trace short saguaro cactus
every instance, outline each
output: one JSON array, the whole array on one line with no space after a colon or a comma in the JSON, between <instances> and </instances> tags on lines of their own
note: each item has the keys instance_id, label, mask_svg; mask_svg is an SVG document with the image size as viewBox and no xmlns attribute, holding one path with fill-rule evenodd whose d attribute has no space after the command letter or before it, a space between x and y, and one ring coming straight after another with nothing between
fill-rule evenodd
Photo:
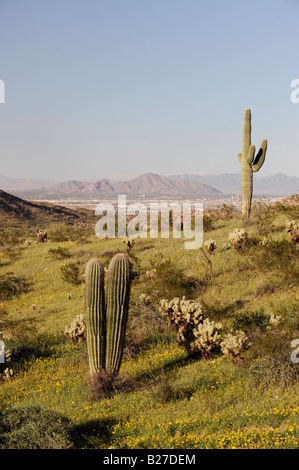
<instances>
[{"instance_id":1,"label":"short saguaro cactus","mask_svg":"<svg viewBox=\"0 0 299 470\"><path fill-rule=\"evenodd\" d=\"M121 253L114 256L111 260L107 274L108 275L107 286L107 302L105 296L104 279L105 271L102 262L96 258L90 260L86 267L86 295L85 299L86 305L86 332L87 344L90 372L92 375L105 371L112 376L116 376L119 371L121 363L125 341L125 335L128 316L131 278L131 264L127 255Z\"/></svg>"}]
</instances>

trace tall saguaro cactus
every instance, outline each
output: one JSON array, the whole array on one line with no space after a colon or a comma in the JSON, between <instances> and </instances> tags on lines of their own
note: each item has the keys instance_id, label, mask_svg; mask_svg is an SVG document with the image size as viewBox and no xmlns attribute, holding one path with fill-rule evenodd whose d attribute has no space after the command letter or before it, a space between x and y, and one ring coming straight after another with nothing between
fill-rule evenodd
<instances>
[{"instance_id":1,"label":"tall saguaro cactus","mask_svg":"<svg viewBox=\"0 0 299 470\"><path fill-rule=\"evenodd\" d=\"M246 219L250 216L253 188L253 173L259 171L264 162L267 148L267 140L263 139L261 146L255 157L255 146L251 144L251 110L246 108L244 121L243 134L242 153L237 154L241 164L242 188L242 214Z\"/></svg>"},{"instance_id":2,"label":"tall saguaro cactus","mask_svg":"<svg viewBox=\"0 0 299 470\"><path fill-rule=\"evenodd\" d=\"M105 301L104 278L104 269L103 264L99 260L95 258L89 261L86 267L86 316L87 346L89 361L89 365L91 374L95 374L105 370L110 374L116 376L119 372L125 341L125 335L128 316L131 277L130 274L130 262L128 256L124 254L117 254L111 260L108 271L107 290L107 305Z\"/></svg>"}]
</instances>

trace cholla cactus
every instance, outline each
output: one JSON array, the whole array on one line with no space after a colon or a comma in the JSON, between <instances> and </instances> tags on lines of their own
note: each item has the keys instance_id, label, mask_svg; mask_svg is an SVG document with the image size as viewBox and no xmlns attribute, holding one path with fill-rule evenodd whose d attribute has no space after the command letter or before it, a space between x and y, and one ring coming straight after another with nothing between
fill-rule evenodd
<instances>
[{"instance_id":1,"label":"cholla cactus","mask_svg":"<svg viewBox=\"0 0 299 470\"><path fill-rule=\"evenodd\" d=\"M221 340L221 334L219 330L223 329L222 328L222 324L211 321L207 318L202 323L198 324L197 328L193 330L194 335L196 339L193 344L193 348L200 350L202 354L206 359L210 358L214 349L220 344Z\"/></svg>"},{"instance_id":2,"label":"cholla cactus","mask_svg":"<svg viewBox=\"0 0 299 470\"><path fill-rule=\"evenodd\" d=\"M156 269L151 269L153 270L149 270L145 272L145 277L148 279L153 279L155 277L156 273Z\"/></svg>"},{"instance_id":3,"label":"cholla cactus","mask_svg":"<svg viewBox=\"0 0 299 470\"><path fill-rule=\"evenodd\" d=\"M65 327L64 334L70 337L72 343L77 343L82 341L86 336L86 326L85 315L83 314L79 314L71 323L71 324L68 328L68 326Z\"/></svg>"},{"instance_id":4,"label":"cholla cactus","mask_svg":"<svg viewBox=\"0 0 299 470\"><path fill-rule=\"evenodd\" d=\"M233 232L229 233L229 241L233 247L237 249L242 248L244 248L249 239L248 234L244 229L235 229Z\"/></svg>"},{"instance_id":5,"label":"cholla cactus","mask_svg":"<svg viewBox=\"0 0 299 470\"><path fill-rule=\"evenodd\" d=\"M4 371L3 374L4 379L9 380L13 375L13 369L7 367Z\"/></svg>"},{"instance_id":6,"label":"cholla cactus","mask_svg":"<svg viewBox=\"0 0 299 470\"><path fill-rule=\"evenodd\" d=\"M288 222L286 226L286 230L287 232L292 233L296 231L298 232L299 230L299 223L297 223L293 220L289 222Z\"/></svg>"},{"instance_id":7,"label":"cholla cactus","mask_svg":"<svg viewBox=\"0 0 299 470\"><path fill-rule=\"evenodd\" d=\"M142 293L139 297L139 302L144 305L149 305L151 302L151 300L150 296L145 295L147 294Z\"/></svg>"},{"instance_id":8,"label":"cholla cactus","mask_svg":"<svg viewBox=\"0 0 299 470\"><path fill-rule=\"evenodd\" d=\"M235 361L239 360L241 352L247 349L251 344L248 338L245 333L241 330L236 330L235 334L229 333L226 334L223 340L220 344L222 353L227 356L231 357Z\"/></svg>"},{"instance_id":9,"label":"cholla cactus","mask_svg":"<svg viewBox=\"0 0 299 470\"><path fill-rule=\"evenodd\" d=\"M202 307L198 302L187 300L183 297L182 299L176 298L170 300L162 299L160 302L160 311L163 316L167 316L171 324L175 327L177 335L177 341L189 350L191 349L191 344L194 340L193 329L202 321L203 315Z\"/></svg>"},{"instance_id":10,"label":"cholla cactus","mask_svg":"<svg viewBox=\"0 0 299 470\"><path fill-rule=\"evenodd\" d=\"M39 243L43 243L47 241L47 232L42 230L38 230L37 233L37 242Z\"/></svg>"},{"instance_id":11,"label":"cholla cactus","mask_svg":"<svg viewBox=\"0 0 299 470\"><path fill-rule=\"evenodd\" d=\"M135 240L131 237L126 237L123 241L123 242L126 246L127 253L128 252L130 252L135 243Z\"/></svg>"},{"instance_id":12,"label":"cholla cactus","mask_svg":"<svg viewBox=\"0 0 299 470\"><path fill-rule=\"evenodd\" d=\"M282 318L281 316L276 316L273 314L270 315L270 319L269 321L271 325L276 326L281 322Z\"/></svg>"},{"instance_id":13,"label":"cholla cactus","mask_svg":"<svg viewBox=\"0 0 299 470\"><path fill-rule=\"evenodd\" d=\"M263 239L259 241L259 245L262 246L266 246L268 243L268 241L266 237L263 237Z\"/></svg>"},{"instance_id":14,"label":"cholla cactus","mask_svg":"<svg viewBox=\"0 0 299 470\"><path fill-rule=\"evenodd\" d=\"M267 329L271 329L273 326L274 328L276 327L281 323L282 319L282 317L280 316L276 316L273 314L271 314L269 318L269 326L268 324Z\"/></svg>"},{"instance_id":15,"label":"cholla cactus","mask_svg":"<svg viewBox=\"0 0 299 470\"><path fill-rule=\"evenodd\" d=\"M216 241L212 239L210 239L204 242L204 246L205 246L209 254L212 254L215 250L217 247Z\"/></svg>"},{"instance_id":16,"label":"cholla cactus","mask_svg":"<svg viewBox=\"0 0 299 470\"><path fill-rule=\"evenodd\" d=\"M290 233L291 237L293 243L298 244L299 242L299 225L298 221L297 223L293 220L287 224L286 229L287 232Z\"/></svg>"}]
</instances>

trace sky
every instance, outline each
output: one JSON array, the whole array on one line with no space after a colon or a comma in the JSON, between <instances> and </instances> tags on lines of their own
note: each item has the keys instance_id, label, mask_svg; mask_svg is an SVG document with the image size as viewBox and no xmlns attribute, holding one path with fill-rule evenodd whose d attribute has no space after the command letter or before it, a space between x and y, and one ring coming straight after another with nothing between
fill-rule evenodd
<instances>
[{"instance_id":1,"label":"sky","mask_svg":"<svg viewBox=\"0 0 299 470\"><path fill-rule=\"evenodd\" d=\"M0 0L0 81L5 87L4 103L0 103L0 174L8 177L90 181L106 178L113 180L128 179L150 171L164 176L188 173L203 174L239 173L241 169L237 154L241 151L244 114L247 107L252 111L252 142L258 149L263 137L268 139L267 157L259 175L266 176L280 173L299 177L299 0Z\"/></svg>"}]
</instances>

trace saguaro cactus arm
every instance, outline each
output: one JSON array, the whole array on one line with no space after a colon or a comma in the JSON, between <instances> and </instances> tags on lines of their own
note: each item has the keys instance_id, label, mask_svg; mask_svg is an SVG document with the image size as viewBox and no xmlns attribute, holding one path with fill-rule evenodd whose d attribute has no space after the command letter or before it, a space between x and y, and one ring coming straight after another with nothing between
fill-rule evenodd
<instances>
[{"instance_id":1,"label":"saguaro cactus arm","mask_svg":"<svg viewBox=\"0 0 299 470\"><path fill-rule=\"evenodd\" d=\"M259 151L256 156L252 166L252 170L253 172L257 172L262 166L265 160L266 153L267 149L267 140L265 139L263 139Z\"/></svg>"}]
</instances>

